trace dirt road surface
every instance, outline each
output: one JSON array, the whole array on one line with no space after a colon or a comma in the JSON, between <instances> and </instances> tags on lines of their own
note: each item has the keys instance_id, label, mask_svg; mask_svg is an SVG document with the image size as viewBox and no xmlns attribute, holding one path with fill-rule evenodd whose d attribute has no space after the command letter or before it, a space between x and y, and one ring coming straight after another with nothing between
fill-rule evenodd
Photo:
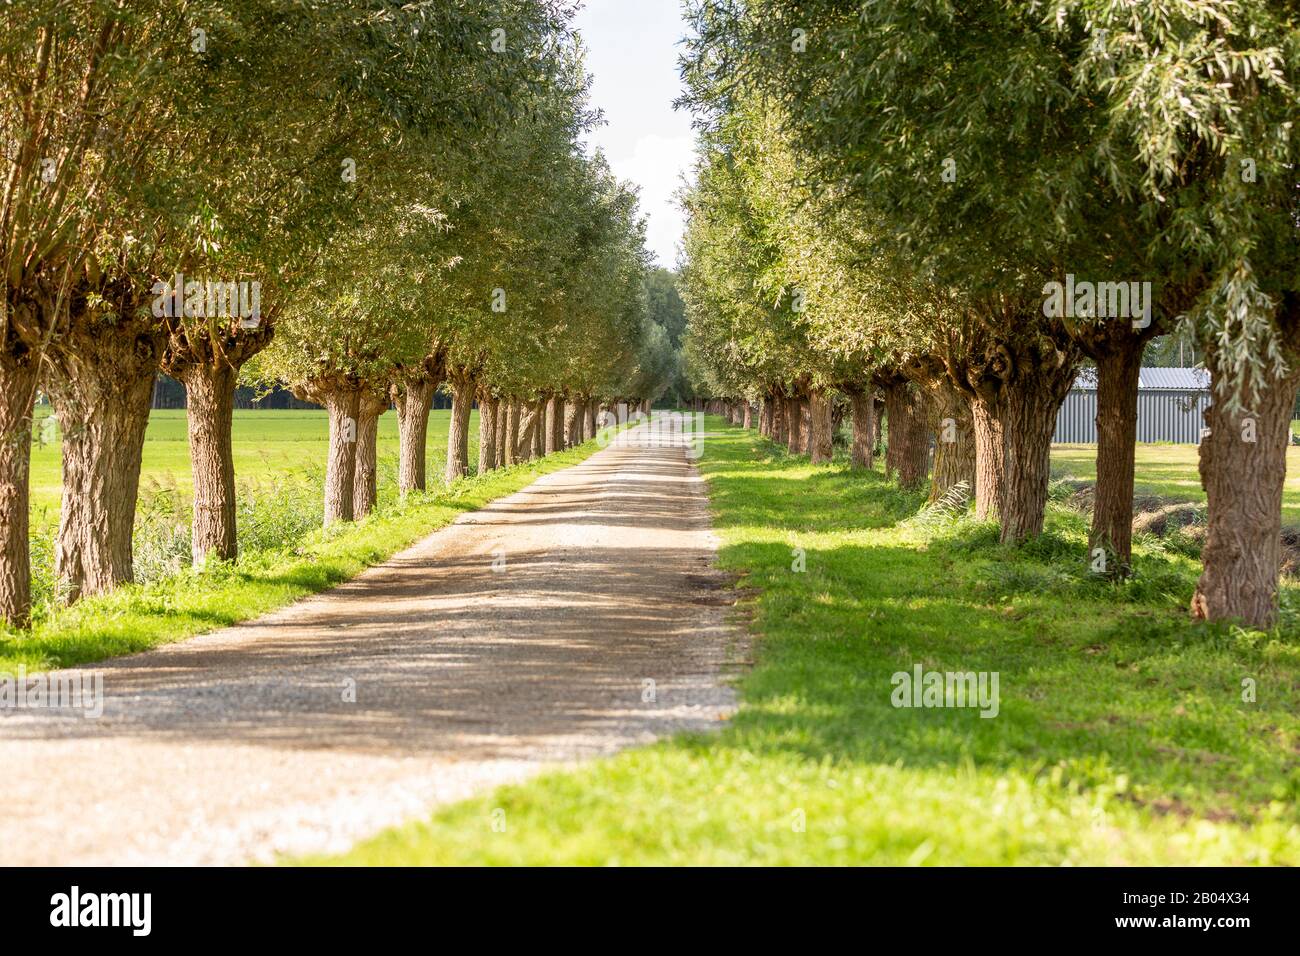
<instances>
[{"instance_id":1,"label":"dirt road surface","mask_svg":"<svg viewBox=\"0 0 1300 956\"><path fill-rule=\"evenodd\" d=\"M104 711L98 720L72 710L0 709L0 763L4 775L0 865L228 864L272 860L280 853L336 852L383 828L422 816L432 807L558 765L603 755L676 731L714 728L735 705L726 677L742 654L737 633L727 626L704 487L681 445L653 438L645 425L587 460L469 515L341 587L250 623L85 669L103 674Z\"/></svg>"}]
</instances>

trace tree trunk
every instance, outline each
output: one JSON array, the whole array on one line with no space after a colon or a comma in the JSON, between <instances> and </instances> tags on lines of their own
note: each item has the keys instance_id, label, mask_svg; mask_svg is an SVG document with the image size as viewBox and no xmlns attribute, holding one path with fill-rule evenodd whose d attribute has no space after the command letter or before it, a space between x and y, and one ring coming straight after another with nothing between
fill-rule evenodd
<instances>
[{"instance_id":1,"label":"tree trunk","mask_svg":"<svg viewBox=\"0 0 1300 956\"><path fill-rule=\"evenodd\" d=\"M874 396L869 390L850 392L852 415L851 468L870 470L873 466L873 453L875 424L874 419Z\"/></svg>"},{"instance_id":2,"label":"tree trunk","mask_svg":"<svg viewBox=\"0 0 1300 956\"><path fill-rule=\"evenodd\" d=\"M388 410L388 400L386 392L366 392L360 399L357 426L356 461L354 471L353 496L353 519L358 520L372 513L377 502L377 434L379 417Z\"/></svg>"},{"instance_id":3,"label":"tree trunk","mask_svg":"<svg viewBox=\"0 0 1300 956\"><path fill-rule=\"evenodd\" d=\"M161 357L161 336L117 336L110 330L96 334L89 331L68 334L47 356L53 370L47 387L63 430L63 490L56 564L69 601L104 592L133 580L132 539L144 442L153 390Z\"/></svg>"},{"instance_id":4,"label":"tree trunk","mask_svg":"<svg viewBox=\"0 0 1300 956\"><path fill-rule=\"evenodd\" d=\"M329 416L329 447L325 486L324 523L326 528L338 522L351 522L354 516L354 482L356 466L357 435L361 396L360 388L337 388L326 392L321 396Z\"/></svg>"},{"instance_id":5,"label":"tree trunk","mask_svg":"<svg viewBox=\"0 0 1300 956\"><path fill-rule=\"evenodd\" d=\"M509 396L506 400L506 415L505 464L508 466L516 464L518 460L517 453L520 425L520 402L513 396Z\"/></svg>"},{"instance_id":6,"label":"tree trunk","mask_svg":"<svg viewBox=\"0 0 1300 956\"><path fill-rule=\"evenodd\" d=\"M572 400L566 400L564 407L564 419L563 423L564 447L570 448L578 444L580 431L578 404Z\"/></svg>"},{"instance_id":7,"label":"tree trunk","mask_svg":"<svg viewBox=\"0 0 1300 956\"><path fill-rule=\"evenodd\" d=\"M1215 350L1206 349L1206 365L1214 374L1213 403L1204 415L1210 433L1201 439L1199 470L1208 501L1208 525L1202 557L1203 570L1190 606L1195 617L1211 620L1241 620L1247 627L1268 628L1277 617L1282 495L1286 472L1286 449L1290 439L1290 425L1300 381L1300 364L1292 357L1291 373L1285 376L1267 376L1264 387L1243 398L1244 412L1228 412L1228 395L1217 374Z\"/></svg>"},{"instance_id":8,"label":"tree trunk","mask_svg":"<svg viewBox=\"0 0 1300 956\"><path fill-rule=\"evenodd\" d=\"M881 389L884 395L888 425L886 456L886 475L896 475L900 488L917 489L925 480L928 470L929 444L924 397L919 389L904 379L893 379Z\"/></svg>"},{"instance_id":9,"label":"tree trunk","mask_svg":"<svg viewBox=\"0 0 1300 956\"><path fill-rule=\"evenodd\" d=\"M829 394L823 389L813 389L809 395L811 450L810 459L813 464L827 464L833 460L832 408Z\"/></svg>"},{"instance_id":10,"label":"tree trunk","mask_svg":"<svg viewBox=\"0 0 1300 956\"><path fill-rule=\"evenodd\" d=\"M192 559L194 566L201 567L210 556L222 561L235 561L237 554L236 495L232 440L233 408L238 370L227 363L194 362L176 370L186 391L188 434L193 476Z\"/></svg>"},{"instance_id":11,"label":"tree trunk","mask_svg":"<svg viewBox=\"0 0 1300 956\"><path fill-rule=\"evenodd\" d=\"M938 501L952 488L964 481L972 491L975 483L976 453L972 416L968 400L944 377L940 377L931 384L931 430L936 436L934 461L929 498L930 504Z\"/></svg>"},{"instance_id":12,"label":"tree trunk","mask_svg":"<svg viewBox=\"0 0 1300 956\"><path fill-rule=\"evenodd\" d=\"M37 388L39 363L31 353L24 351L21 355L6 354L0 357L0 622L19 628L26 628L30 622L31 592L29 525L30 503L30 458L34 399Z\"/></svg>"},{"instance_id":13,"label":"tree trunk","mask_svg":"<svg viewBox=\"0 0 1300 956\"><path fill-rule=\"evenodd\" d=\"M746 400L743 407L743 419L742 426L748 430L753 428L753 409L750 402Z\"/></svg>"},{"instance_id":14,"label":"tree trunk","mask_svg":"<svg viewBox=\"0 0 1300 956\"><path fill-rule=\"evenodd\" d=\"M548 455L560 450L563 445L563 402L556 396L551 394L546 403L544 453Z\"/></svg>"},{"instance_id":15,"label":"tree trunk","mask_svg":"<svg viewBox=\"0 0 1300 956\"><path fill-rule=\"evenodd\" d=\"M532 457L539 458L546 454L546 413L547 403L545 399L539 399L534 404L534 415L535 423L532 440Z\"/></svg>"},{"instance_id":16,"label":"tree trunk","mask_svg":"<svg viewBox=\"0 0 1300 956\"><path fill-rule=\"evenodd\" d=\"M480 393L479 408L479 449L478 474L483 475L496 467L497 441L496 428L498 402L486 389Z\"/></svg>"},{"instance_id":17,"label":"tree trunk","mask_svg":"<svg viewBox=\"0 0 1300 956\"><path fill-rule=\"evenodd\" d=\"M771 402L772 431L771 438L776 444L787 445L789 440L788 429L788 401L782 393L774 393Z\"/></svg>"},{"instance_id":18,"label":"tree trunk","mask_svg":"<svg viewBox=\"0 0 1300 956\"><path fill-rule=\"evenodd\" d=\"M535 407L532 403L520 401L518 414L519 418L517 443L515 450L515 461L524 462L529 460L533 457L534 437L538 425Z\"/></svg>"},{"instance_id":19,"label":"tree trunk","mask_svg":"<svg viewBox=\"0 0 1300 956\"><path fill-rule=\"evenodd\" d=\"M758 432L761 437L770 437L770 398L765 395L760 397L759 402L758 427Z\"/></svg>"},{"instance_id":20,"label":"tree trunk","mask_svg":"<svg viewBox=\"0 0 1300 956\"><path fill-rule=\"evenodd\" d=\"M496 400L494 437L495 441L495 466L500 469L507 464L507 448L509 440L508 429L509 407L509 398L501 397Z\"/></svg>"},{"instance_id":21,"label":"tree trunk","mask_svg":"<svg viewBox=\"0 0 1300 956\"><path fill-rule=\"evenodd\" d=\"M1119 349L1097 356L1097 472L1089 546L1090 551L1101 547L1105 553L1107 577L1126 577L1131 569L1131 553L1138 390L1142 356L1141 349Z\"/></svg>"},{"instance_id":22,"label":"tree trunk","mask_svg":"<svg viewBox=\"0 0 1300 956\"><path fill-rule=\"evenodd\" d=\"M408 379L396 386L393 391L398 417L399 441L399 492L404 497L414 491L425 491L427 486L427 436L430 411L438 383L430 379Z\"/></svg>"},{"instance_id":23,"label":"tree trunk","mask_svg":"<svg viewBox=\"0 0 1300 956\"><path fill-rule=\"evenodd\" d=\"M583 429L584 441L588 441L595 438L596 432L596 427L597 405L596 401L588 399L584 404L585 420Z\"/></svg>"},{"instance_id":24,"label":"tree trunk","mask_svg":"<svg viewBox=\"0 0 1300 956\"><path fill-rule=\"evenodd\" d=\"M1001 505L1002 543L1018 543L1042 532L1050 477L1050 448L1059 409L1074 380L1074 362L1067 362L1055 368L1044 365L1029 369L1007 380L1002 420L1005 455L1004 495Z\"/></svg>"},{"instance_id":25,"label":"tree trunk","mask_svg":"<svg viewBox=\"0 0 1300 956\"><path fill-rule=\"evenodd\" d=\"M469 426L476 386L471 377L462 374L451 378L452 390L452 406L448 437L448 449L445 473L445 483L449 485L458 479L467 475L468 471Z\"/></svg>"},{"instance_id":26,"label":"tree trunk","mask_svg":"<svg viewBox=\"0 0 1300 956\"><path fill-rule=\"evenodd\" d=\"M795 396L791 396L786 399L787 450L790 455L798 455L804 453L806 442L803 433L803 419L802 400Z\"/></svg>"},{"instance_id":27,"label":"tree trunk","mask_svg":"<svg viewBox=\"0 0 1300 956\"><path fill-rule=\"evenodd\" d=\"M975 459L976 463L975 486L976 516L977 520L989 520L1001 517L1005 487L1005 445L1003 437L1001 403L984 396L976 395L971 397L970 403L975 443Z\"/></svg>"}]
</instances>

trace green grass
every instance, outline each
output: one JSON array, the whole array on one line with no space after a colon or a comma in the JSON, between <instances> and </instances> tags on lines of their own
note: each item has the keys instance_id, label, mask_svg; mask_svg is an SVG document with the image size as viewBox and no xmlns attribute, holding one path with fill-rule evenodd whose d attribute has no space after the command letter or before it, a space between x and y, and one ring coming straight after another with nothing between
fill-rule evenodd
<instances>
[{"instance_id":1,"label":"green grass","mask_svg":"<svg viewBox=\"0 0 1300 956\"><path fill-rule=\"evenodd\" d=\"M1137 444L1135 456L1135 492L1139 495L1156 495L1170 500L1203 503L1206 499L1198 474L1198 448L1192 445L1158 444ZM1053 445L1052 452L1052 477L1096 481L1096 445ZM1300 526L1300 446L1292 445L1287 452L1287 477L1284 487L1283 524Z\"/></svg>"},{"instance_id":2,"label":"green grass","mask_svg":"<svg viewBox=\"0 0 1300 956\"><path fill-rule=\"evenodd\" d=\"M284 545L244 552L235 565L215 565L197 573L187 568L64 608L38 614L30 632L0 631L0 674L24 665L28 671L76 665L143 650L251 618L348 579L466 512L524 487L540 475L574 464L598 450L595 441L536 461L461 480L448 490L416 495L399 502L390 481L384 489L378 511L362 522L280 538ZM320 509L319 486L303 478L302 469L318 468L325 449L325 432L319 431L320 413L250 412L240 417L237 458L255 459L262 434L279 435L279 443L301 451L287 452L272 439L264 443L268 470L262 475L276 482L263 497L297 496L290 504L307 513L313 524ZM153 419L146 453L151 481L188 474L188 457L178 457L173 445L184 455L183 422L170 412ZM441 435L443 443L434 453L431 488L438 483L448 418L444 411L430 428L431 443ZM384 458L395 457L395 440L384 451ZM280 529L271 527L268 536L276 540ZM137 544L145 536L137 525Z\"/></svg>"},{"instance_id":3,"label":"green grass","mask_svg":"<svg viewBox=\"0 0 1300 956\"><path fill-rule=\"evenodd\" d=\"M966 518L908 522L921 500L896 489L879 474L852 474L841 464L816 468L714 418L701 467L709 482L724 567L746 573L740 584L757 592L736 609L755 634L754 667L741 682L742 708L716 735L680 737L572 771L556 772L438 811L428 821L387 832L326 863L356 864L1300 864L1300 645L1294 612L1271 634L1191 623L1184 611L1198 570L1190 559L1142 541L1133 582L1114 586L1088 577L1084 517L1052 504L1046 535L1017 552L999 546L995 528ZM1000 674L1001 712L994 720L963 709L894 709L890 676L918 663L928 670L995 671ZM1242 701L1242 678L1257 681L1257 703ZM805 549L806 572L792 572L793 548ZM1285 600L1300 605L1294 586Z\"/></svg>"},{"instance_id":4,"label":"green grass","mask_svg":"<svg viewBox=\"0 0 1300 956\"><path fill-rule=\"evenodd\" d=\"M321 410L235 410L232 431L232 442L236 475L243 479L268 479L298 471L305 465L313 466L325 460L328 444L328 415ZM142 463L142 486L152 482L174 486L187 496L193 489L185 412L181 410L154 410L150 415ZM33 447L31 467L31 497L35 520L56 520L61 493L60 452L55 429L54 438ZM429 474L438 477L444 468L450 410L431 411L428 429ZM395 413L391 412L379 417L379 458L396 462L397 422ZM478 411L471 414L470 435L470 460L477 461ZM42 409L37 416L43 420L49 409Z\"/></svg>"}]
</instances>

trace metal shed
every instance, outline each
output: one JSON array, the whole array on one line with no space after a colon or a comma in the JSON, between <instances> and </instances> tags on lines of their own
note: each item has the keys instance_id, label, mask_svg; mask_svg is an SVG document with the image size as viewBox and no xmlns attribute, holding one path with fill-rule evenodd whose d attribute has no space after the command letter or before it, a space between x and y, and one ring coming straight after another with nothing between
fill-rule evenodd
<instances>
[{"instance_id":1,"label":"metal shed","mask_svg":"<svg viewBox=\"0 0 1300 956\"><path fill-rule=\"evenodd\" d=\"M1160 442L1199 444L1200 431L1204 424L1203 413L1210 403L1210 376L1203 368L1143 368L1139 374L1137 441L1145 443ZM1096 428L1097 390L1095 369L1089 368L1080 371L1059 412L1053 439L1053 443L1096 443Z\"/></svg>"}]
</instances>

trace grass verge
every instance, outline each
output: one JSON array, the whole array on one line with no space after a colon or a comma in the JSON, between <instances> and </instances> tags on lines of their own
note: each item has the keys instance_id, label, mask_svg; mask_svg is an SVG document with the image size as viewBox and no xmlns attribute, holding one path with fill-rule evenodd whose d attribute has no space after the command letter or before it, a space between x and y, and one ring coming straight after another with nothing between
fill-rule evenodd
<instances>
[{"instance_id":1,"label":"grass verge","mask_svg":"<svg viewBox=\"0 0 1300 956\"><path fill-rule=\"evenodd\" d=\"M411 496L406 502L392 501L361 522L314 530L284 549L252 552L233 564L215 564L200 571L185 569L145 585L126 586L108 595L87 599L38 619L30 632L0 629L0 673L12 673L20 665L31 671L72 666L139 651L250 619L347 580L468 512L529 485L538 476L579 463L599 449L593 442L527 463L459 481L449 489Z\"/></svg>"},{"instance_id":2,"label":"grass verge","mask_svg":"<svg viewBox=\"0 0 1300 956\"><path fill-rule=\"evenodd\" d=\"M952 515L914 517L921 502L875 474L852 473L842 463L820 468L714 419L701 468L708 479L724 567L746 573L740 584L758 591L738 608L755 633L755 668L742 680L742 708L717 735L680 737L567 772L555 772L441 810L426 821L387 832L338 857L306 862L358 864L1300 864L1300 644L1292 613L1270 633L1191 623L1185 612L1198 569L1192 558L1149 541L1140 545L1135 580L1116 586L1088 576L1085 518L1054 503L1045 535L1017 551L998 545L995 526ZM999 716L985 720L976 709L892 707L892 676L920 664L927 670L997 672L1001 680Z\"/></svg>"}]
</instances>

